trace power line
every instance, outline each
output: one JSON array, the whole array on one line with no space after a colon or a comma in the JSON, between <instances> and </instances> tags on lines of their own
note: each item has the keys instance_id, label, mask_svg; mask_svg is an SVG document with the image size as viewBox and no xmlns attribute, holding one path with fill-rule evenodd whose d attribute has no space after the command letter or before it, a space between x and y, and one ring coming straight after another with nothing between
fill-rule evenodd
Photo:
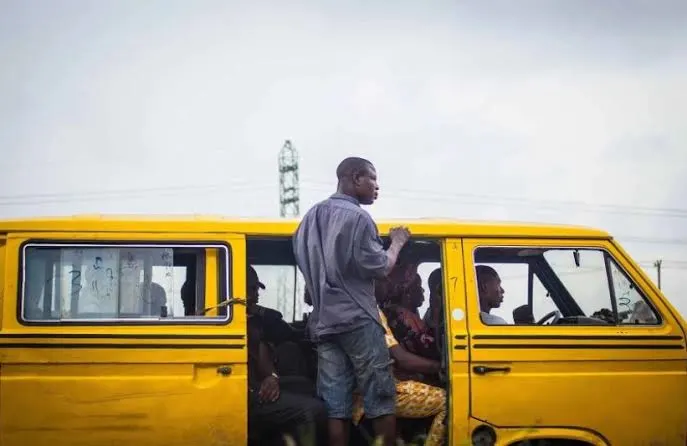
<instances>
[{"instance_id":1,"label":"power line","mask_svg":"<svg viewBox=\"0 0 687 446\"><path fill-rule=\"evenodd\" d=\"M9 195L0 196L0 207L24 205L35 205L70 202L75 201L95 201L107 198L111 199L144 198L149 196L184 195L194 192L258 190L273 187L273 184L260 184L244 179L240 179L223 183L204 185L186 185L153 187L80 192ZM283 179L292 183L280 185L280 201L283 194L285 201L280 204L280 214L282 206L291 207L288 211L297 215L300 203L298 174L298 170L290 172L291 179ZM658 238L654 237L614 235L615 238L625 243L651 244L658 245L687 245L687 239L681 238ZM437 194L436 191L417 191L413 194L426 194L420 197L405 193L398 193L390 192L387 196L403 198L408 198L412 200L446 200L429 194ZM480 196L471 194L455 194L437 193L447 197ZM682 211L676 209L662 208L649 208L655 211ZM474 204L496 204L496 201L482 200ZM518 199L528 201L532 206L536 200ZM323 186L316 186L311 189L323 189ZM621 207L626 210L633 207ZM635 209L650 209L639 207ZM510 200L507 196L503 200Z\"/></svg>"},{"instance_id":2,"label":"power line","mask_svg":"<svg viewBox=\"0 0 687 446\"><path fill-rule=\"evenodd\" d=\"M576 201L560 201L540 200L503 196L495 196L465 193L453 193L441 191L412 189L397 189L385 194L386 197L420 201L437 201L441 202L452 201L468 204L479 205L523 206L544 209L576 208L581 211L588 212L668 217L675 218L687 218L687 209L614 205L606 204L592 204ZM142 196L148 194L168 193L176 191L185 192L231 188L231 183L218 183L220 184L202 185L168 186L149 188L140 188L79 192L24 194L4 195L0 196L0 206L57 203L72 200L81 200L110 197L117 198L124 196ZM307 189L318 190L331 190L331 184L311 181L307 181ZM256 187L254 183L244 179L231 182L235 184L244 184L248 187ZM283 190L291 194L298 192L288 187Z\"/></svg>"},{"instance_id":3,"label":"power line","mask_svg":"<svg viewBox=\"0 0 687 446\"><path fill-rule=\"evenodd\" d=\"M31 199L39 199L62 198L76 196L100 196L117 194L144 193L151 193L164 191L202 190L206 189L230 187L233 185L251 185L255 183L254 180L244 179L237 179L219 183L200 185L196 184L192 185L171 185L140 188L133 188L101 190L77 191L70 192L48 193L19 194L11 195L0 195L0 200Z\"/></svg>"},{"instance_id":4,"label":"power line","mask_svg":"<svg viewBox=\"0 0 687 446\"><path fill-rule=\"evenodd\" d=\"M185 195L190 193L205 192L222 192L265 189L274 187L274 184L257 184L245 182L237 182L233 184L230 183L200 186L180 186L140 189L119 190L60 194L52 194L54 198L40 199L37 194L37 199L29 199L13 201L0 201L0 207L65 203L77 201L94 201L108 199L119 199L142 198L154 196L166 196Z\"/></svg>"},{"instance_id":5,"label":"power line","mask_svg":"<svg viewBox=\"0 0 687 446\"><path fill-rule=\"evenodd\" d=\"M687 245L687 239L655 238L651 237L629 236L622 236L614 236L615 239L620 240L624 243L658 244L686 245Z\"/></svg>"},{"instance_id":6,"label":"power line","mask_svg":"<svg viewBox=\"0 0 687 446\"><path fill-rule=\"evenodd\" d=\"M514 197L464 193L455 193L435 190L407 189L393 189L384 195L393 198L403 198L412 200L433 201L455 201L468 204L487 205L513 205L554 209L568 207L574 207L580 210L604 213L615 213L639 215L650 215L655 214L659 216L682 218L687 218L687 209L632 206L604 204L592 204L579 201L564 200L560 201L542 200ZM51 193L0 195L0 205L3 205L2 201L13 201L9 204L23 204L22 200L41 200L41 204L57 199L90 196L103 196L138 194L172 191L186 191L222 188L227 187L227 183L214 184L198 186L198 185L173 186L80 192ZM331 184L314 181L307 181L303 183L311 186L307 189L318 190L331 190ZM243 179L232 183L250 184L249 180Z\"/></svg>"},{"instance_id":7,"label":"power line","mask_svg":"<svg viewBox=\"0 0 687 446\"><path fill-rule=\"evenodd\" d=\"M638 215L653 215L666 217L687 218L687 209L673 208L650 207L604 204L592 204L580 201L564 200L558 201L533 199L514 197L485 195L466 193L456 193L432 190L394 188L389 192L383 192L385 197L427 201L444 201L449 200L467 204L486 205L515 205L529 207L537 207L545 209L576 208L581 211L604 213ZM312 189L332 189L328 184L315 181L307 181L306 184L310 184Z\"/></svg>"},{"instance_id":8,"label":"power line","mask_svg":"<svg viewBox=\"0 0 687 446\"><path fill-rule=\"evenodd\" d=\"M22 194L0 196L0 200L42 199L59 198L66 198L74 196L99 196L136 193L136 194L166 191L201 190L225 186L225 184L211 184L207 185L181 185L139 188L120 189L93 191L50 193ZM248 180L240 180L234 182L241 184L248 184Z\"/></svg>"}]
</instances>

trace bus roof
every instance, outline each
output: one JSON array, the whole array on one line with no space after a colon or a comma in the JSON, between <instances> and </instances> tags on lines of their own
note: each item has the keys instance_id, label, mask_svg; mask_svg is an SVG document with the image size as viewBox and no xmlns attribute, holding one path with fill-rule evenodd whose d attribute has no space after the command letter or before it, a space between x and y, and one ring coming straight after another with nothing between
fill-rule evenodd
<instances>
[{"instance_id":1,"label":"bus roof","mask_svg":"<svg viewBox=\"0 0 687 446\"><path fill-rule=\"evenodd\" d=\"M299 219L288 219L199 215L118 215L98 214L93 215L54 216L7 219L0 220L0 233L23 232L146 232L150 233L177 232L236 233L251 235L290 235L296 229ZM392 226L407 225L415 236L433 236L518 237L552 237L610 239L611 235L602 230L580 226L516 222L480 221L471 221L442 218L416 218L402 219L392 219L376 220L380 230L384 235Z\"/></svg>"}]
</instances>

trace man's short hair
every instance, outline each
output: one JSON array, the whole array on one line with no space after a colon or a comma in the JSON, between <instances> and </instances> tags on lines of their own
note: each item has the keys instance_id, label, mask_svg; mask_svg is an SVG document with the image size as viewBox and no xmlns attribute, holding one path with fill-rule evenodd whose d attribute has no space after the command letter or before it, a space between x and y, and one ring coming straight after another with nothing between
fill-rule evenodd
<instances>
[{"instance_id":1,"label":"man's short hair","mask_svg":"<svg viewBox=\"0 0 687 446\"><path fill-rule=\"evenodd\" d=\"M345 178L351 178L356 175L364 171L369 168L373 168L373 164L368 160L358 157L348 157L343 160L338 166L336 172L337 178L339 181Z\"/></svg>"},{"instance_id":2,"label":"man's short hair","mask_svg":"<svg viewBox=\"0 0 687 446\"><path fill-rule=\"evenodd\" d=\"M476 265L476 271L477 281L479 285L484 284L487 280L491 279L495 279L499 277L495 269L489 266L483 265Z\"/></svg>"}]
</instances>

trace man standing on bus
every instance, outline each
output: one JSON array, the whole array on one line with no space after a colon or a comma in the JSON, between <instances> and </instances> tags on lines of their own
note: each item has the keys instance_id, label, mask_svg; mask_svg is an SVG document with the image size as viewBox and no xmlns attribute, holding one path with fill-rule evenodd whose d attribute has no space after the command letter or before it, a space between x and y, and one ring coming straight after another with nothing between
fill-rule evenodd
<instances>
[{"instance_id":1,"label":"man standing on bus","mask_svg":"<svg viewBox=\"0 0 687 446\"><path fill-rule=\"evenodd\" d=\"M376 226L370 215L360 206L373 204L378 195L377 173L371 162L357 157L343 159L337 169L338 188L336 193L317 204L306 213L293 238L294 252L298 266L303 275L313 308L309 321L309 330L318 350L318 393L324 401L328 413L330 446L348 445L349 421L352 416L352 398L355 384L363 397L366 416L374 421L375 435L383 437L385 446L395 445L395 384L390 366L391 362L375 298L374 280L387 275L395 264L400 251L410 237L409 229L402 227L390 231L391 246L385 251Z\"/></svg>"}]
</instances>

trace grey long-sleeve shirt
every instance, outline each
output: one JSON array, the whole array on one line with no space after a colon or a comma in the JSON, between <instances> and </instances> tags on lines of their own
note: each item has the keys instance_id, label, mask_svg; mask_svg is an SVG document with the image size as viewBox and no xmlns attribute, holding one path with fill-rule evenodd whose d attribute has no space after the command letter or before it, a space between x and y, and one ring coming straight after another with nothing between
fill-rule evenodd
<instances>
[{"instance_id":1,"label":"grey long-sleeve shirt","mask_svg":"<svg viewBox=\"0 0 687 446\"><path fill-rule=\"evenodd\" d=\"M325 335L351 331L367 321L372 320L381 324L374 292L374 278L384 277L387 272L387 254L383 247L376 224L355 198L338 193L317 204L305 214L293 238L294 253L298 267L303 275L312 300L313 308L308 324L311 336L316 340Z\"/></svg>"}]
</instances>

